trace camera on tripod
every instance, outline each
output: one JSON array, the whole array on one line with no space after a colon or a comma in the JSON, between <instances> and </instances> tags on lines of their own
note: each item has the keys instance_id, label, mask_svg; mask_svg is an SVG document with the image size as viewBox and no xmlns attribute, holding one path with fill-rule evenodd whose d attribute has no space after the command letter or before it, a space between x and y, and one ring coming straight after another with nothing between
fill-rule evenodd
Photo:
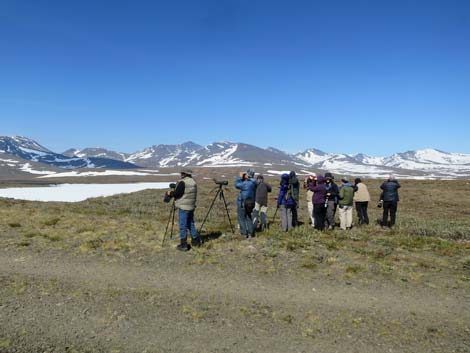
<instances>
[{"instance_id":1,"label":"camera on tripod","mask_svg":"<svg viewBox=\"0 0 470 353\"><path fill-rule=\"evenodd\" d=\"M215 179L214 180L215 184L221 187L222 186L226 186L228 185L228 181L226 180L219 181Z\"/></svg>"},{"instance_id":2,"label":"camera on tripod","mask_svg":"<svg viewBox=\"0 0 470 353\"><path fill-rule=\"evenodd\" d=\"M171 200L173 196L172 197L172 192L174 191L176 187L176 183L171 183L170 182L169 187L172 190L170 191L165 193L163 201L166 203L169 203Z\"/></svg>"}]
</instances>

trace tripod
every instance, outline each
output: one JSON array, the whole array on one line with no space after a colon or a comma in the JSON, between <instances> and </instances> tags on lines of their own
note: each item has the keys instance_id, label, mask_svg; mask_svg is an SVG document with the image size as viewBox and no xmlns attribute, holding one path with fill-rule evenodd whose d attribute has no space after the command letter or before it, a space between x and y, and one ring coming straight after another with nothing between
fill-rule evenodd
<instances>
[{"instance_id":1,"label":"tripod","mask_svg":"<svg viewBox=\"0 0 470 353\"><path fill-rule=\"evenodd\" d=\"M168 230L170 224L170 220L171 222L170 239L172 239L175 219L176 206L175 205L175 199L173 199L169 215L168 220L165 231L164 236L162 242L162 247L163 247Z\"/></svg>"},{"instance_id":2,"label":"tripod","mask_svg":"<svg viewBox=\"0 0 470 353\"><path fill-rule=\"evenodd\" d=\"M233 234L235 234L235 233L230 217L228 209L226 200L224 194L223 185L225 184L221 183L217 183L218 187L218 190L217 187L212 191L217 190L217 191L208 211L203 221L199 230L199 234L201 234L204 225L214 205L217 198L218 197L220 198L219 199L223 200L224 207L228 218L231 229Z\"/></svg>"}]
</instances>

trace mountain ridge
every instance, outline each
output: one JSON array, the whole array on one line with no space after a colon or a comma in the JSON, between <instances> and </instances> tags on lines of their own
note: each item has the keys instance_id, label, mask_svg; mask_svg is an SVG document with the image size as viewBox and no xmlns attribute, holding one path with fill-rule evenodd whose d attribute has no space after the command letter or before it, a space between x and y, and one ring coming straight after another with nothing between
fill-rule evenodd
<instances>
[{"instance_id":1,"label":"mountain ridge","mask_svg":"<svg viewBox=\"0 0 470 353\"><path fill-rule=\"evenodd\" d=\"M61 168L132 168L151 168L191 166L200 167L224 167L255 166L275 168L297 168L327 170L340 174L373 177L382 177L390 174L446 178L470 177L470 154L452 153L430 148L402 152L383 157L371 156L364 153L349 154L345 153L328 153L315 148L311 148L295 154L285 152L274 147L263 148L245 143L225 141L214 142L205 146L189 141L179 144L156 144L133 153L117 152L101 147L79 149L70 149L60 154L55 153L33 140L21 136L9 137L2 136L0 140L0 153L8 153L29 161L48 164Z\"/></svg>"}]
</instances>

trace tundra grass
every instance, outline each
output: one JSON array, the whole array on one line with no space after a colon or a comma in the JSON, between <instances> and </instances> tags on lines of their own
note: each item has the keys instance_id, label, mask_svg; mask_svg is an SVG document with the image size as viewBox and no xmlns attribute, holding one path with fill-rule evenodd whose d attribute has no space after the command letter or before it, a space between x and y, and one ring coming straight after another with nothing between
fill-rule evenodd
<instances>
[{"instance_id":1,"label":"tundra grass","mask_svg":"<svg viewBox=\"0 0 470 353\"><path fill-rule=\"evenodd\" d=\"M467 285L470 279L470 181L403 181L400 191L401 200L398 207L397 226L391 229L383 229L376 223L381 216L381 209L376 208L379 192L379 181L366 179L373 200L369 205L370 226L356 226L350 231L337 230L320 233L308 225L305 197L302 192L299 214L304 224L288 232L281 232L278 218L273 221L268 230L247 241L232 232L221 200L217 200L202 233L209 239L202 247L187 254L194 266L214 266L223 270L227 258L242 258L248 272L253 271L269 275L282 271L292 271L350 280L367 281L376 278L407 282L432 282L433 273L445 271L449 273L449 281L440 285L454 286ZM30 250L37 251L54 250L102 256L126 256L139 258L173 250L178 238L177 216L172 237L167 233L166 243L162 245L171 205L162 202L164 190L145 190L137 193L92 199L77 203L47 203L0 199L0 247L21 251ZM204 181L199 183L198 207L196 211L196 223L199 228L214 196L213 183ZM237 234L236 213L236 189L228 187L226 194L231 220ZM277 192L278 180L270 180L274 187L270 200L269 219L271 223Z\"/></svg>"}]
</instances>

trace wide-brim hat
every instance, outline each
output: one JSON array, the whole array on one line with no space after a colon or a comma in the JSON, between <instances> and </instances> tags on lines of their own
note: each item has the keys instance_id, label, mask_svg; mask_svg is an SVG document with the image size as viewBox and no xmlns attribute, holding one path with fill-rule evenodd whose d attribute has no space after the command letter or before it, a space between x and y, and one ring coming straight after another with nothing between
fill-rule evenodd
<instances>
[{"instance_id":1,"label":"wide-brim hat","mask_svg":"<svg viewBox=\"0 0 470 353\"><path fill-rule=\"evenodd\" d=\"M183 168L180 172L181 174L192 175L193 173L193 171L191 169L187 168Z\"/></svg>"}]
</instances>

